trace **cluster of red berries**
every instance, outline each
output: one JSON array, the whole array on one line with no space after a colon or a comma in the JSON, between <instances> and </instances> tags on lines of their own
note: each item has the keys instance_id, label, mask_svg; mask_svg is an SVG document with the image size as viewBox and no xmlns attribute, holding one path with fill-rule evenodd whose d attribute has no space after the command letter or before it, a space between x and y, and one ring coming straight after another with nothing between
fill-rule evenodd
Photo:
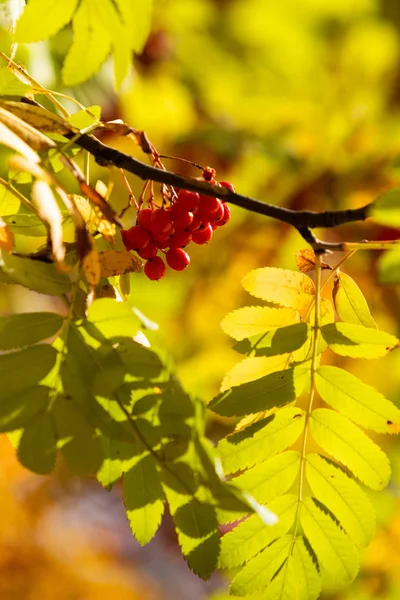
<instances>
[{"instance_id":1,"label":"cluster of red berries","mask_svg":"<svg viewBox=\"0 0 400 600\"><path fill-rule=\"evenodd\" d=\"M150 207L139 210L137 214L136 225L127 230L121 230L122 240L127 250L133 250L142 258L146 260L144 271L149 280L160 280L166 272L166 266L159 252L165 254L165 260L169 267L177 271L183 271L190 263L190 257L184 249L191 242L198 244L206 244L211 240L214 230L228 222L230 218L230 209L228 205L217 198L202 195L185 190L180 190L177 194L174 202L165 207L157 208ZM219 182L221 186L226 187L234 191L232 184L228 182Z\"/></svg>"}]
</instances>

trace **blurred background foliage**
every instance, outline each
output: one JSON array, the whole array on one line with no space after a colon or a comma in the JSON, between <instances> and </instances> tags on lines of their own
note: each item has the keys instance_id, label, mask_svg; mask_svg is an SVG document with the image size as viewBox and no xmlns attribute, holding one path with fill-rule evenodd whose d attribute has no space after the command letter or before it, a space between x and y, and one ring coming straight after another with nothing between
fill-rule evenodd
<instances>
[{"instance_id":1,"label":"blurred background foliage","mask_svg":"<svg viewBox=\"0 0 400 600\"><path fill-rule=\"evenodd\" d=\"M112 66L108 60L94 78L74 90L61 88L61 65L72 39L68 26L49 41L18 49L17 57L44 86L70 94L88 106L101 104L103 120L122 118L136 129L144 129L161 154L177 156L216 168L218 180L230 180L241 193L295 209L325 210L360 206L400 182L400 3L396 0L155 0L152 29L142 54L134 59L134 70L119 92L112 91ZM131 536L117 489L108 494L92 480L75 480L61 464L54 476L42 478L25 471L17 462L6 437L0 437L0 596L12 600L47 600L57 595L58 600L216 598L225 600L227 582L224 574L216 574L207 585L189 572L178 552L168 517L155 540L142 550ZM159 338L172 354L185 389L208 402L217 392L224 375L239 359L218 325L229 310L255 302L241 289L240 280L251 269L265 265L295 268L294 254L305 244L292 228L234 207L231 224L217 233L209 246L192 248L190 269L182 273L170 273L157 284L138 274L131 275L131 303L160 325ZM400 455L396 439L378 439L392 459L394 477L388 490L373 496L378 514L376 539L364 553L361 573L350 589L327 592L323 598L339 600L399 599L400 593ZM379 327L399 335L400 294L395 282L400 280L400 253L382 258L377 252L356 254L345 268L363 290ZM365 362L329 356L329 360L355 373L400 405L400 365L397 353L379 361ZM0 309L3 314L34 310L62 310L57 301L12 286L1 286ZM329 240L391 239L399 233L364 223L316 233ZM110 200L119 209L127 203L127 192L118 173L113 173L114 189ZM133 142L107 135L101 139L145 160ZM214 439L227 432L231 422L209 421L209 436ZM198 172L187 164L165 159L167 168L198 177ZM108 181L109 173L92 164L91 179ZM27 252L42 244L45 238L24 238ZM9 53L9 34L1 30L0 48ZM6 153L0 154L0 176L7 177ZM5 195L0 197L3 214L14 212ZM141 183L131 177L133 192L140 194ZM133 225L134 213L126 212L125 226Z\"/></svg>"}]
</instances>

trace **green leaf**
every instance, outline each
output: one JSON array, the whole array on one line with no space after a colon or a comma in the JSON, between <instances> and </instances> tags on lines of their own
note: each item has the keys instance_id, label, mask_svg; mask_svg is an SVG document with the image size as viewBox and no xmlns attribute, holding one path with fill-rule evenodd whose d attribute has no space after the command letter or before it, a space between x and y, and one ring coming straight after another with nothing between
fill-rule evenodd
<instances>
[{"instance_id":1,"label":"green leaf","mask_svg":"<svg viewBox=\"0 0 400 600\"><path fill-rule=\"evenodd\" d=\"M294 481L298 473L300 464L300 456L298 452L292 451L287 451L273 457L254 467L234 479L235 486L244 491L251 494L260 504L267 504L287 491Z\"/></svg>"},{"instance_id":2,"label":"green leaf","mask_svg":"<svg viewBox=\"0 0 400 600\"><path fill-rule=\"evenodd\" d=\"M59 272L54 264L8 254L3 251L2 255L4 262L6 274L13 278L14 282L35 291L44 294L58 296L69 292L71 288L71 283L69 277L64 273Z\"/></svg>"},{"instance_id":3,"label":"green leaf","mask_svg":"<svg viewBox=\"0 0 400 600\"><path fill-rule=\"evenodd\" d=\"M400 190L391 190L378 197L368 210L368 216L382 225L390 227L400 227Z\"/></svg>"},{"instance_id":4,"label":"green leaf","mask_svg":"<svg viewBox=\"0 0 400 600\"><path fill-rule=\"evenodd\" d=\"M34 472L40 474L47 474L51 473L55 466L56 456L56 448L57 440L52 417L47 411L43 411L35 416L25 427L19 442L17 453L20 461L25 467Z\"/></svg>"},{"instance_id":5,"label":"green leaf","mask_svg":"<svg viewBox=\"0 0 400 600\"><path fill-rule=\"evenodd\" d=\"M130 442L116 440L110 437L101 436L103 448L104 460L102 465L97 475L98 480L105 489L110 490L124 472L128 472L137 460L137 445Z\"/></svg>"},{"instance_id":6,"label":"green leaf","mask_svg":"<svg viewBox=\"0 0 400 600\"><path fill-rule=\"evenodd\" d=\"M85 420L84 416L65 395L59 395L52 409L53 414L60 447L67 463L73 472L79 475L84 475L95 474L101 466L103 461L103 454L101 441L94 427Z\"/></svg>"},{"instance_id":7,"label":"green leaf","mask_svg":"<svg viewBox=\"0 0 400 600\"><path fill-rule=\"evenodd\" d=\"M41 341L54 335L61 329L63 322L63 318L59 315L55 313L39 312L35 313L16 314L8 317L0 317L0 350L6 350L26 346Z\"/></svg>"},{"instance_id":8,"label":"green leaf","mask_svg":"<svg viewBox=\"0 0 400 600\"><path fill-rule=\"evenodd\" d=\"M274 540L285 535L292 525L295 517L298 501L296 495L285 495L275 499L266 507L279 517L279 521L274 525L270 526L265 525L259 515L255 514L240 523L231 531L225 534L221 541L221 552L219 560L219 564L220 568L231 568L236 567L246 562L270 544Z\"/></svg>"},{"instance_id":9,"label":"green leaf","mask_svg":"<svg viewBox=\"0 0 400 600\"><path fill-rule=\"evenodd\" d=\"M21 202L11 191L4 187L0 191L0 214L3 218L6 216L15 214L19 210Z\"/></svg>"},{"instance_id":10,"label":"green leaf","mask_svg":"<svg viewBox=\"0 0 400 600\"><path fill-rule=\"evenodd\" d=\"M56 3L52 0L29 0L28 4L17 23L15 34L15 42L26 43L35 42L47 39L55 34L70 21L78 3L78 0L64 0L60 3Z\"/></svg>"},{"instance_id":11,"label":"green leaf","mask_svg":"<svg viewBox=\"0 0 400 600\"><path fill-rule=\"evenodd\" d=\"M233 580L230 587L231 594L240 596L244 596L262 589L266 586L277 572L287 558L292 539L290 534L280 538L274 542L254 558L249 561L246 565Z\"/></svg>"},{"instance_id":12,"label":"green leaf","mask_svg":"<svg viewBox=\"0 0 400 600\"><path fill-rule=\"evenodd\" d=\"M0 432L7 432L15 430L25 426L38 412L42 411L48 406L50 389L46 387L36 385L14 395L8 396L1 400L0 405Z\"/></svg>"},{"instance_id":13,"label":"green leaf","mask_svg":"<svg viewBox=\"0 0 400 600\"><path fill-rule=\"evenodd\" d=\"M372 317L366 300L360 289L352 278L343 272L339 272L336 277L333 292L333 297L336 311L342 321L371 328L377 328L375 321Z\"/></svg>"},{"instance_id":14,"label":"green leaf","mask_svg":"<svg viewBox=\"0 0 400 600\"><path fill-rule=\"evenodd\" d=\"M270 357L264 356L256 357L258 356L246 357L230 369L226 374L221 384L221 393L232 387L238 386L258 379L268 374L285 368L287 364L288 355L279 355Z\"/></svg>"},{"instance_id":15,"label":"green leaf","mask_svg":"<svg viewBox=\"0 0 400 600\"><path fill-rule=\"evenodd\" d=\"M259 306L250 306L235 310L227 315L221 323L221 327L223 331L235 339L239 341L249 337L264 333L271 330L275 330L279 327L299 322L299 316L297 312L291 309L285 308L274 308Z\"/></svg>"},{"instance_id":16,"label":"green leaf","mask_svg":"<svg viewBox=\"0 0 400 600\"><path fill-rule=\"evenodd\" d=\"M321 502L333 513L349 536L357 545L365 546L369 544L373 537L375 525L375 511L369 499L360 487L340 468L318 454L308 454L307 459L307 480L315 497Z\"/></svg>"},{"instance_id":17,"label":"green leaf","mask_svg":"<svg viewBox=\"0 0 400 600\"><path fill-rule=\"evenodd\" d=\"M347 323L335 323L325 325L321 327L321 333L325 341L334 352L343 356L347 356L355 358L380 358L398 346L399 342L395 336L378 330L358 325Z\"/></svg>"},{"instance_id":18,"label":"green leaf","mask_svg":"<svg viewBox=\"0 0 400 600\"><path fill-rule=\"evenodd\" d=\"M346 534L332 519L329 515L322 511L312 498L308 497L303 501L301 511L301 522L305 535L310 543L319 561L332 576L338 584L348 584L354 579L359 569L359 553L356 547Z\"/></svg>"},{"instance_id":19,"label":"green leaf","mask_svg":"<svg viewBox=\"0 0 400 600\"><path fill-rule=\"evenodd\" d=\"M379 283L384 284L396 284L400 282L400 245L399 245L383 253L381 257L378 262L378 275Z\"/></svg>"},{"instance_id":20,"label":"green leaf","mask_svg":"<svg viewBox=\"0 0 400 600\"><path fill-rule=\"evenodd\" d=\"M1 382L0 391L0 399L3 403L4 399L12 398L30 388L36 384L48 374L55 365L57 354L56 350L47 344L41 344L20 351L7 354L0 356L0 378Z\"/></svg>"},{"instance_id":21,"label":"green leaf","mask_svg":"<svg viewBox=\"0 0 400 600\"><path fill-rule=\"evenodd\" d=\"M146 41L151 29L151 20L153 8L153 0L116 0L116 3L130 33L130 45L135 53L140 53L143 49Z\"/></svg>"},{"instance_id":22,"label":"green leaf","mask_svg":"<svg viewBox=\"0 0 400 600\"><path fill-rule=\"evenodd\" d=\"M391 402L372 387L362 382L358 378L344 370L333 366L322 366L317 369L315 379L317 390L323 400L331 406L356 423L368 429L381 433L397 433L400 428L400 410Z\"/></svg>"},{"instance_id":23,"label":"green leaf","mask_svg":"<svg viewBox=\"0 0 400 600\"><path fill-rule=\"evenodd\" d=\"M132 532L137 540L142 545L147 544L154 536L158 529L161 523L161 519L164 511L164 495L156 463L152 455L148 454L147 456L143 456L123 477L123 490L127 516L129 521Z\"/></svg>"},{"instance_id":24,"label":"green leaf","mask_svg":"<svg viewBox=\"0 0 400 600\"><path fill-rule=\"evenodd\" d=\"M236 344L233 349L243 354L247 354L251 353L255 357L281 355L286 353L290 353L302 347L307 340L309 332L309 328L305 322L290 325L285 327L281 327L268 332L262 336L258 335L242 341Z\"/></svg>"},{"instance_id":25,"label":"green leaf","mask_svg":"<svg viewBox=\"0 0 400 600\"><path fill-rule=\"evenodd\" d=\"M242 416L286 405L295 401L304 391L309 382L309 366L297 366L297 367L275 372L267 375L258 380L240 385L220 394L209 403L208 407L216 413L223 416Z\"/></svg>"},{"instance_id":26,"label":"green leaf","mask_svg":"<svg viewBox=\"0 0 400 600\"><path fill-rule=\"evenodd\" d=\"M364 434L361 430L345 417L331 410L322 408L313 411L310 422L311 433L315 441L332 456L350 469L357 478L368 486L375 490L381 490L386 486L390 478L390 466L388 458L381 449Z\"/></svg>"},{"instance_id":27,"label":"green leaf","mask_svg":"<svg viewBox=\"0 0 400 600\"><path fill-rule=\"evenodd\" d=\"M62 78L65 85L69 86L73 86L83 82L95 74L99 69L110 51L111 43L109 32L100 19L98 15L98 4L97 0L82 0L73 18L73 29L74 35L72 45L65 60L62 71Z\"/></svg>"},{"instance_id":28,"label":"green leaf","mask_svg":"<svg viewBox=\"0 0 400 600\"><path fill-rule=\"evenodd\" d=\"M32 88L27 84L22 82L11 70L6 67L0 67L0 96L23 96L29 92Z\"/></svg>"},{"instance_id":29,"label":"green leaf","mask_svg":"<svg viewBox=\"0 0 400 600\"><path fill-rule=\"evenodd\" d=\"M101 107L96 105L92 105L84 109L78 111L70 116L69 120L70 124L75 126L80 130L85 129L99 122L101 118Z\"/></svg>"},{"instance_id":30,"label":"green leaf","mask_svg":"<svg viewBox=\"0 0 400 600\"><path fill-rule=\"evenodd\" d=\"M35 214L10 214L2 218L6 223L14 234L36 237L46 237L46 229L42 220Z\"/></svg>"},{"instance_id":31,"label":"green leaf","mask_svg":"<svg viewBox=\"0 0 400 600\"><path fill-rule=\"evenodd\" d=\"M242 431L234 433L221 440L218 445L218 451L221 458L224 471L230 473L250 467L259 462L267 459L275 454L284 450L295 442L302 432L304 425L304 413L300 408L287 407L274 414L251 425Z\"/></svg>"},{"instance_id":32,"label":"green leaf","mask_svg":"<svg viewBox=\"0 0 400 600\"><path fill-rule=\"evenodd\" d=\"M312 281L307 275L290 270L271 267L264 267L266 268L257 269L247 274L242 281L243 288L253 295L266 301L296 310L300 310L310 305L314 298L315 292L315 287Z\"/></svg>"},{"instance_id":33,"label":"green leaf","mask_svg":"<svg viewBox=\"0 0 400 600\"><path fill-rule=\"evenodd\" d=\"M265 591L265 597L269 600L297 600L316 600L320 594L321 588L321 578L315 565L305 544L302 536L297 536L294 541L292 551L280 570L267 587Z\"/></svg>"},{"instance_id":34,"label":"green leaf","mask_svg":"<svg viewBox=\"0 0 400 600\"><path fill-rule=\"evenodd\" d=\"M126 302L118 302L110 298L102 298L94 301L89 309L87 318L89 322L94 324L101 334L107 338L122 337L128 337L132 338L138 333L141 324L139 319L134 312L131 306Z\"/></svg>"}]
</instances>

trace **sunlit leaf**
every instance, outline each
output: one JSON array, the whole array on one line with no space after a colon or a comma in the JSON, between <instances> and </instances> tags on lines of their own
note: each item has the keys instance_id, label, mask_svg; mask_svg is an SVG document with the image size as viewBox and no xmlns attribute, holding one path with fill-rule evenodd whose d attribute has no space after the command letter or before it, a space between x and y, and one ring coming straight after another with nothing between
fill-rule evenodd
<instances>
[{"instance_id":1,"label":"sunlit leaf","mask_svg":"<svg viewBox=\"0 0 400 600\"><path fill-rule=\"evenodd\" d=\"M133 466L137 459L136 456L138 452L137 445L131 442L117 440L110 437L102 436L104 460L102 466L97 474L97 478L103 487L109 491L119 478Z\"/></svg>"},{"instance_id":2,"label":"sunlit leaf","mask_svg":"<svg viewBox=\"0 0 400 600\"><path fill-rule=\"evenodd\" d=\"M377 328L376 324L370 313L367 302L360 289L352 278L341 271L337 276L334 283L333 296L336 310L341 320L346 322L371 328Z\"/></svg>"},{"instance_id":3,"label":"sunlit leaf","mask_svg":"<svg viewBox=\"0 0 400 600\"><path fill-rule=\"evenodd\" d=\"M26 94L31 90L30 86L22 81L15 75L13 71L6 67L0 67L0 96L22 96Z\"/></svg>"},{"instance_id":4,"label":"sunlit leaf","mask_svg":"<svg viewBox=\"0 0 400 600\"><path fill-rule=\"evenodd\" d=\"M350 469L359 480L375 490L383 489L388 483L390 476L390 466L388 458L380 448L354 424L345 417L334 411L322 408L314 410L311 417L310 426L313 438L321 447L337 460Z\"/></svg>"},{"instance_id":5,"label":"sunlit leaf","mask_svg":"<svg viewBox=\"0 0 400 600\"><path fill-rule=\"evenodd\" d=\"M281 269L273 267L266 267L252 271L245 276L242 282L244 289L253 295L266 301L296 310L300 310L310 304L315 293L315 287L311 279L305 274L285 269Z\"/></svg>"},{"instance_id":6,"label":"sunlit leaf","mask_svg":"<svg viewBox=\"0 0 400 600\"><path fill-rule=\"evenodd\" d=\"M324 401L356 423L366 428L371 429L379 433L393 433L393 425L400 427L400 410L375 389L361 381L353 375L335 366L321 366L316 370L315 379L318 392Z\"/></svg>"},{"instance_id":7,"label":"sunlit leaf","mask_svg":"<svg viewBox=\"0 0 400 600\"><path fill-rule=\"evenodd\" d=\"M268 331L277 329L279 327L292 324L299 321L299 315L293 310L285 308L272 308L260 306L251 306L238 309L228 314L224 319L221 324L223 331L235 339L239 340L267 332Z\"/></svg>"},{"instance_id":8,"label":"sunlit leaf","mask_svg":"<svg viewBox=\"0 0 400 600\"><path fill-rule=\"evenodd\" d=\"M137 53L141 52L148 36L150 32L151 24L151 19L153 7L153 0L116 0L116 3L120 11L130 33L130 41L133 50Z\"/></svg>"},{"instance_id":9,"label":"sunlit leaf","mask_svg":"<svg viewBox=\"0 0 400 600\"><path fill-rule=\"evenodd\" d=\"M372 218L377 222L388 227L400 227L400 190L395 189L384 193L384 194L376 199L370 207L368 211L368 216Z\"/></svg>"},{"instance_id":10,"label":"sunlit leaf","mask_svg":"<svg viewBox=\"0 0 400 600\"><path fill-rule=\"evenodd\" d=\"M235 595L244 596L262 589L267 585L280 568L287 557L292 540L292 536L287 535L277 540L260 553L254 558L250 560L234 579L231 584L230 589L231 594Z\"/></svg>"},{"instance_id":11,"label":"sunlit leaf","mask_svg":"<svg viewBox=\"0 0 400 600\"><path fill-rule=\"evenodd\" d=\"M62 317L55 313L37 312L39 313L29 313L12 315L8 317L0 317L0 350L6 350L26 346L48 338L56 334L60 329L63 323Z\"/></svg>"},{"instance_id":12,"label":"sunlit leaf","mask_svg":"<svg viewBox=\"0 0 400 600\"><path fill-rule=\"evenodd\" d=\"M340 584L349 583L354 579L359 569L359 554L355 545L337 523L316 504L313 499L309 497L303 501L301 511L301 523L304 529L304 533L311 545L318 559L329 573L334 577L336 582Z\"/></svg>"},{"instance_id":13,"label":"sunlit leaf","mask_svg":"<svg viewBox=\"0 0 400 600\"><path fill-rule=\"evenodd\" d=\"M309 333L309 329L306 323L297 323L269 331L262 336L258 335L251 337L253 338L243 340L234 345L234 349L238 352L246 354L251 353L252 356L270 356L281 355L293 352L301 347L306 343Z\"/></svg>"},{"instance_id":14,"label":"sunlit leaf","mask_svg":"<svg viewBox=\"0 0 400 600\"><path fill-rule=\"evenodd\" d=\"M142 263L138 257L129 252L114 250L108 250L99 253L99 257L101 269L101 277L106 278L129 273L142 271Z\"/></svg>"},{"instance_id":15,"label":"sunlit leaf","mask_svg":"<svg viewBox=\"0 0 400 600\"><path fill-rule=\"evenodd\" d=\"M314 496L332 512L353 541L358 545L367 545L373 537L375 526L375 512L370 500L356 482L352 479L341 469L317 454L309 454L307 458L307 480Z\"/></svg>"},{"instance_id":16,"label":"sunlit leaf","mask_svg":"<svg viewBox=\"0 0 400 600\"><path fill-rule=\"evenodd\" d=\"M132 532L139 543L143 545L149 542L153 538L161 523L161 519L164 511L164 495L160 480L160 478L154 458L150 454L142 457L123 477L123 489L126 511Z\"/></svg>"},{"instance_id":17,"label":"sunlit leaf","mask_svg":"<svg viewBox=\"0 0 400 600\"><path fill-rule=\"evenodd\" d=\"M124 337L133 338L142 324L130 304L123 302L117 302L109 298L101 298L93 302L90 307L88 313L88 318L89 322L94 324L101 334L107 338L116 337Z\"/></svg>"},{"instance_id":18,"label":"sunlit leaf","mask_svg":"<svg viewBox=\"0 0 400 600\"><path fill-rule=\"evenodd\" d=\"M24 43L41 41L46 39L55 34L70 21L78 3L78 0L64 0L61 4L55 3L51 0L30 0L18 21L15 34L16 41Z\"/></svg>"},{"instance_id":19,"label":"sunlit leaf","mask_svg":"<svg viewBox=\"0 0 400 600\"><path fill-rule=\"evenodd\" d=\"M296 441L302 432L304 425L304 415L300 408L287 407L268 417L249 426L245 429L227 436L219 442L218 447L224 470L229 473L250 467L259 462L267 459L275 454L284 450Z\"/></svg>"},{"instance_id":20,"label":"sunlit leaf","mask_svg":"<svg viewBox=\"0 0 400 600\"><path fill-rule=\"evenodd\" d=\"M101 278L101 266L100 261L99 254L97 250L92 243L92 247L87 254L83 257L81 262L82 266L82 270L87 282L91 288L96 287L99 282Z\"/></svg>"},{"instance_id":21,"label":"sunlit leaf","mask_svg":"<svg viewBox=\"0 0 400 600\"><path fill-rule=\"evenodd\" d=\"M283 369L286 365L287 361L287 355L275 356L247 357L235 365L225 376L221 385L221 392L225 391L232 387L255 380L275 371Z\"/></svg>"},{"instance_id":22,"label":"sunlit leaf","mask_svg":"<svg viewBox=\"0 0 400 600\"><path fill-rule=\"evenodd\" d=\"M298 473L300 464L300 456L298 452L292 451L287 451L276 455L260 464L253 467L238 477L234 479L235 485L239 487L240 489L249 493L261 504L267 504L279 496L283 494L290 488Z\"/></svg>"},{"instance_id":23,"label":"sunlit leaf","mask_svg":"<svg viewBox=\"0 0 400 600\"><path fill-rule=\"evenodd\" d=\"M69 122L74 126L81 130L85 129L99 122L101 117L101 106L93 105L88 107L84 110L82 109L71 115Z\"/></svg>"},{"instance_id":24,"label":"sunlit leaf","mask_svg":"<svg viewBox=\"0 0 400 600\"><path fill-rule=\"evenodd\" d=\"M292 525L294 520L298 501L296 495L284 495L277 498L268 504L268 508L277 515L279 520L275 525L269 526L265 525L257 514L252 515L248 518L241 522L231 531L225 534L221 541L221 552L218 565L222 568L232 568L240 565L246 562L270 544L273 540L286 534Z\"/></svg>"},{"instance_id":25,"label":"sunlit leaf","mask_svg":"<svg viewBox=\"0 0 400 600\"><path fill-rule=\"evenodd\" d=\"M309 366L300 366L269 374L255 381L249 382L233 388L222 393L212 400L208 406L213 411L223 416L243 416L250 413L254 413L293 403L305 390L309 380Z\"/></svg>"},{"instance_id":26,"label":"sunlit leaf","mask_svg":"<svg viewBox=\"0 0 400 600\"><path fill-rule=\"evenodd\" d=\"M1 399L0 406L0 432L9 432L26 426L33 417L38 413L42 411L47 407L49 400L49 395L50 389L44 386L35 385L13 395L7 396Z\"/></svg>"},{"instance_id":27,"label":"sunlit leaf","mask_svg":"<svg viewBox=\"0 0 400 600\"><path fill-rule=\"evenodd\" d=\"M4 217L4 220L15 235L23 235L35 237L46 237L46 230L43 221L35 214L11 214Z\"/></svg>"},{"instance_id":28,"label":"sunlit leaf","mask_svg":"<svg viewBox=\"0 0 400 600\"><path fill-rule=\"evenodd\" d=\"M325 325L321 327L321 333L325 341L334 352L341 355L356 358L380 358L398 346L399 342L397 338L390 334L375 329L349 323L336 323Z\"/></svg>"}]
</instances>

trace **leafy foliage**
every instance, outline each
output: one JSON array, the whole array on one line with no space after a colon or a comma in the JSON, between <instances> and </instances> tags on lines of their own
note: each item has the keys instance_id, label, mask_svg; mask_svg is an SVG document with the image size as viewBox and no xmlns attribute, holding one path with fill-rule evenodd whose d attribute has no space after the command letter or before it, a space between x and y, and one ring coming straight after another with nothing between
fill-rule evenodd
<instances>
[{"instance_id":1,"label":"leafy foliage","mask_svg":"<svg viewBox=\"0 0 400 600\"><path fill-rule=\"evenodd\" d=\"M258 502L275 511L279 518L278 523L270 527L263 526L256 515L247 517L222 538L220 565L226 568L242 567L231 583L230 593L234 596L261 597L266 599L285 598L315 599L319 596L324 572L338 584L349 584L357 574L360 561L359 548L369 543L373 535L375 516L371 503L356 479L376 491L387 486L390 475L389 460L383 452L357 425L382 433L398 432L400 413L398 408L374 389L342 369L332 366L319 366L320 354L327 347L341 355L362 358L377 358L397 347L399 341L393 336L377 330L362 292L350 277L334 269L329 271L328 280L335 276L332 299L319 297L321 286L321 266L317 257L316 290L309 276L272 268L258 269L245 277L243 284L247 290L269 302L280 303L275 290L281 290L283 308L246 307L232 313L222 323L223 328L239 341L234 348L250 357L262 356L266 349L268 356L284 355L287 363L282 371L271 362L271 373L246 383L246 372L242 372L243 379L214 399L208 406L218 414L244 417L233 432L219 442L218 449L225 472L232 473L235 485L250 492ZM275 345L264 341L272 338L268 321L261 332L260 317L266 311L282 311L282 320L290 309L296 312L291 317L297 324L275 327L271 333L280 341ZM314 397L316 392L331 408L314 408ZM320 453L308 453L309 434L320 448ZM331 322L333 301L341 321ZM305 338L301 339L295 332L300 326L304 326ZM303 401L306 408L285 405ZM246 329L242 310L249 321L246 340ZM293 327L293 336L284 334Z\"/></svg>"}]
</instances>

